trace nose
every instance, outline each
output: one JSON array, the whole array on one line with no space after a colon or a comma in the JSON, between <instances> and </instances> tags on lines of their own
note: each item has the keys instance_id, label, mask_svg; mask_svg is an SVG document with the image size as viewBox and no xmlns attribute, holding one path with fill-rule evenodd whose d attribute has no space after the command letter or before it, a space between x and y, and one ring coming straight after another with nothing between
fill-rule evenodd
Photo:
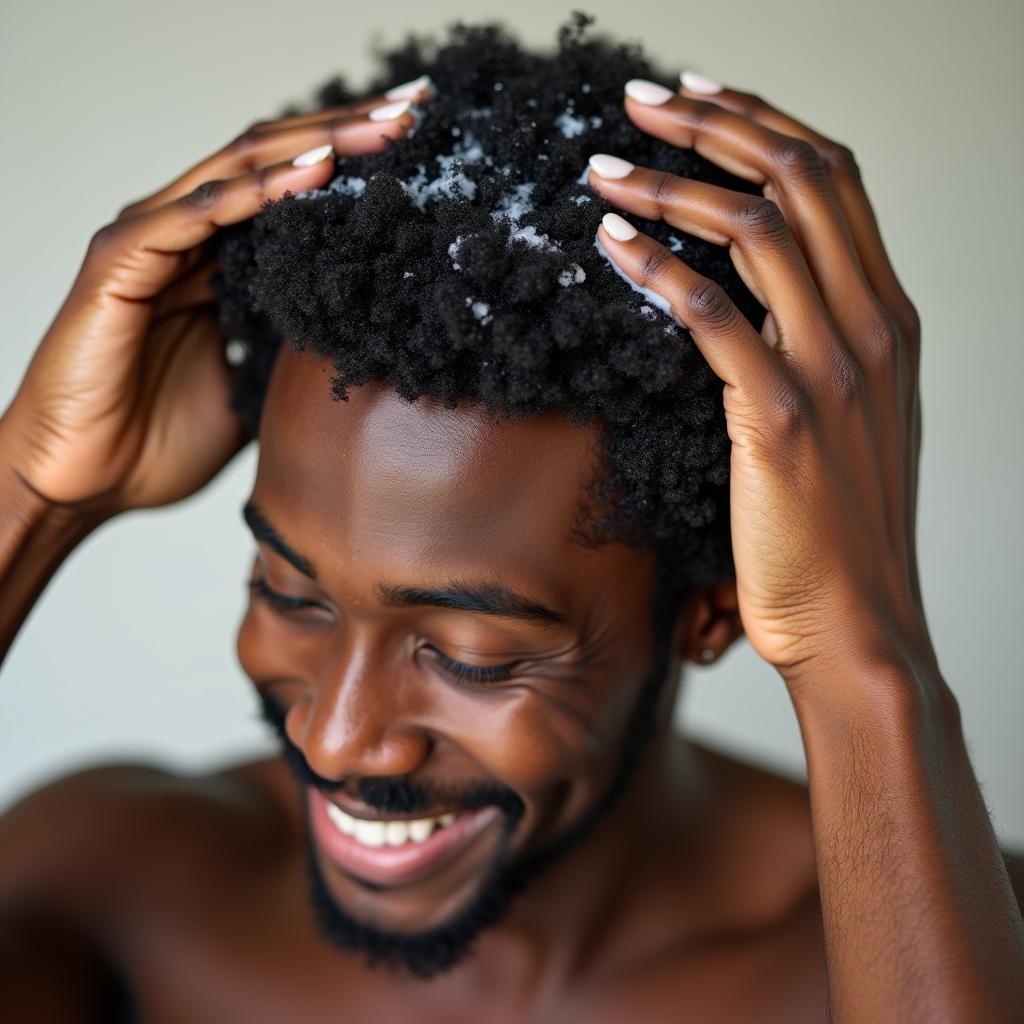
<instances>
[{"instance_id":1,"label":"nose","mask_svg":"<svg viewBox=\"0 0 1024 1024\"><path fill-rule=\"evenodd\" d=\"M385 656L380 647L354 639L346 641L333 670L314 687L313 699L294 709L288 724L289 737L302 751L310 768L323 778L341 780L351 776L401 776L415 772L429 756L433 743L429 730L416 719L425 696L415 672L406 671Z\"/></svg>"}]
</instances>

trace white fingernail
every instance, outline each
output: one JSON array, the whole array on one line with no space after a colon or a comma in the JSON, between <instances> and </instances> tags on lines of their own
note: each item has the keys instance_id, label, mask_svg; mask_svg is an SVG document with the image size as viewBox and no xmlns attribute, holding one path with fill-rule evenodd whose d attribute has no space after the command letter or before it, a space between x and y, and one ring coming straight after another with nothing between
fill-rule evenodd
<instances>
[{"instance_id":1,"label":"white fingernail","mask_svg":"<svg viewBox=\"0 0 1024 1024\"><path fill-rule=\"evenodd\" d=\"M635 167L633 163L615 156L606 154L594 154L589 157L589 165L598 176L608 179L618 179L623 178L630 174Z\"/></svg>"},{"instance_id":2,"label":"white fingernail","mask_svg":"<svg viewBox=\"0 0 1024 1024\"><path fill-rule=\"evenodd\" d=\"M690 91L700 94L712 95L722 91L723 86L719 83L702 75L685 69L680 74L680 80L683 86Z\"/></svg>"},{"instance_id":3,"label":"white fingernail","mask_svg":"<svg viewBox=\"0 0 1024 1024\"><path fill-rule=\"evenodd\" d=\"M238 366L242 364L246 359L249 353L249 347L247 342L241 339L234 338L229 340L226 344L225 349L225 358L229 365Z\"/></svg>"},{"instance_id":4,"label":"white fingernail","mask_svg":"<svg viewBox=\"0 0 1024 1024\"><path fill-rule=\"evenodd\" d=\"M405 99L400 101L392 103L373 109L369 114L370 120L377 121L387 121L396 119L408 111L411 105L411 100Z\"/></svg>"},{"instance_id":5,"label":"white fingernail","mask_svg":"<svg viewBox=\"0 0 1024 1024\"><path fill-rule=\"evenodd\" d=\"M628 96L638 102L649 105L662 105L675 95L671 90L657 83L641 79L630 79L625 86L625 91Z\"/></svg>"},{"instance_id":6,"label":"white fingernail","mask_svg":"<svg viewBox=\"0 0 1024 1024\"><path fill-rule=\"evenodd\" d=\"M323 160L329 155L333 156L333 148L331 144L326 144L305 152L295 157L292 162L294 166L301 167L309 166L317 163Z\"/></svg>"},{"instance_id":7,"label":"white fingernail","mask_svg":"<svg viewBox=\"0 0 1024 1024\"><path fill-rule=\"evenodd\" d=\"M433 92L433 86L432 79L427 73L418 78L390 89L384 94L387 100L396 100L415 97L421 92L428 91Z\"/></svg>"},{"instance_id":8,"label":"white fingernail","mask_svg":"<svg viewBox=\"0 0 1024 1024\"><path fill-rule=\"evenodd\" d=\"M620 241L629 241L636 237L638 233L637 229L619 215L611 212L603 216L602 223L608 234L614 239Z\"/></svg>"}]
</instances>

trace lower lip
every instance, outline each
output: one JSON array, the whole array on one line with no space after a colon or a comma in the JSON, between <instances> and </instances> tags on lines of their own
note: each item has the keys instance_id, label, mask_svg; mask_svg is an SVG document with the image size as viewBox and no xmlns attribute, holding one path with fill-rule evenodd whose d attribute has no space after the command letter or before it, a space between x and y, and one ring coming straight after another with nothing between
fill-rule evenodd
<instances>
[{"instance_id":1,"label":"lower lip","mask_svg":"<svg viewBox=\"0 0 1024 1024\"><path fill-rule=\"evenodd\" d=\"M308 796L312 827L321 847L333 862L355 876L376 884L395 885L416 882L432 874L457 856L489 825L498 818L500 811L492 806L460 814L453 824L437 829L422 843L410 841L398 846L365 847L336 828L328 815L326 798L314 788L309 788Z\"/></svg>"}]
</instances>

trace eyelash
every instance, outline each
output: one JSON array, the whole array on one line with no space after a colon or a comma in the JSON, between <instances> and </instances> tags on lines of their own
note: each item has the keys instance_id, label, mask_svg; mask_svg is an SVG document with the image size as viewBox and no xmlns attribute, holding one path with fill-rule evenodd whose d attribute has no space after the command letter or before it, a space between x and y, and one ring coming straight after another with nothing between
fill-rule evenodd
<instances>
[{"instance_id":1,"label":"eyelash","mask_svg":"<svg viewBox=\"0 0 1024 1024\"><path fill-rule=\"evenodd\" d=\"M505 681L511 678L513 670L518 663L514 662L493 666L473 666L454 660L432 646L430 649L444 669L461 682L470 682L479 684ZM264 600L273 608L284 611L294 611L309 607L319 607L318 603L307 599L297 598L282 594L270 588L262 576L246 581L249 591L260 599Z\"/></svg>"},{"instance_id":2,"label":"eyelash","mask_svg":"<svg viewBox=\"0 0 1024 1024\"><path fill-rule=\"evenodd\" d=\"M514 669L518 663L514 662L493 666L472 666L452 659L435 648L430 648L442 666L458 680L476 683L491 683L510 679Z\"/></svg>"},{"instance_id":3,"label":"eyelash","mask_svg":"<svg viewBox=\"0 0 1024 1024\"><path fill-rule=\"evenodd\" d=\"M309 607L319 607L318 603L308 599L292 597L278 592L270 588L263 577L258 577L247 581L247 585L252 593L276 609L286 611L300 610Z\"/></svg>"}]
</instances>

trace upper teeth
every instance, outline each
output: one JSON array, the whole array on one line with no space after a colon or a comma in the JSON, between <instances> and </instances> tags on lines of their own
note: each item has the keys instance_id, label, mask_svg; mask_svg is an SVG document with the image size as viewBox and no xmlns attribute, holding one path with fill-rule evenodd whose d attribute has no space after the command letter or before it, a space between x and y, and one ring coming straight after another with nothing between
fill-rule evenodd
<instances>
[{"instance_id":1,"label":"upper teeth","mask_svg":"<svg viewBox=\"0 0 1024 1024\"><path fill-rule=\"evenodd\" d=\"M327 811L329 818L340 831L366 846L377 847L384 845L398 846L410 840L417 842L424 842L436 828L451 825L457 816L451 812L435 817L413 820L366 820L353 817L332 803L327 802Z\"/></svg>"}]
</instances>

